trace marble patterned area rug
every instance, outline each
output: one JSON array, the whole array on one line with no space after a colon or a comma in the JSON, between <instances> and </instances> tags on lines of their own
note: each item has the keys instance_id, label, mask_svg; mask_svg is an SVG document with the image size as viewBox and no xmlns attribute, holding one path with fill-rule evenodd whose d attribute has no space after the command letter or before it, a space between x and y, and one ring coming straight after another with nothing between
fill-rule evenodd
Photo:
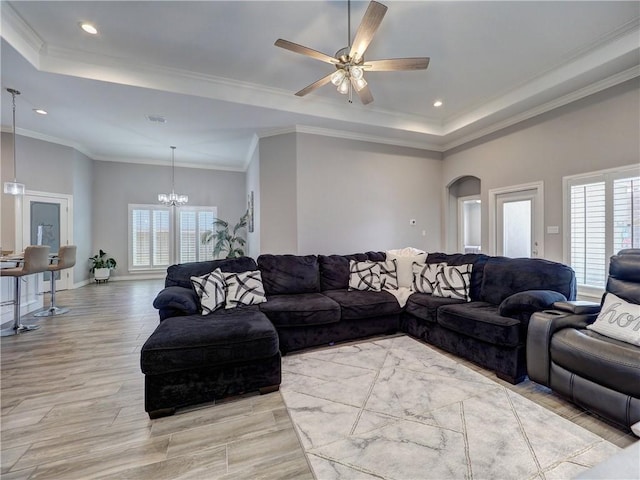
<instances>
[{"instance_id":1,"label":"marble patterned area rug","mask_svg":"<svg viewBox=\"0 0 640 480\"><path fill-rule=\"evenodd\" d=\"M391 480L446 479L564 479L573 477L616 453L619 448L586 430L432 349L427 345L404 335L284 356L281 393L317 480L348 479L386 479Z\"/></svg>"}]
</instances>

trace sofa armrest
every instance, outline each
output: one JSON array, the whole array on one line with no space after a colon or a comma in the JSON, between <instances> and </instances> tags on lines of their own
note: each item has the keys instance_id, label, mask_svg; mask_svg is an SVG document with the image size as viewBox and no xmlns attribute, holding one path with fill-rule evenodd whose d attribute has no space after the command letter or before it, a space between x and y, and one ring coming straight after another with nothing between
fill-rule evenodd
<instances>
[{"instance_id":1,"label":"sofa armrest","mask_svg":"<svg viewBox=\"0 0 640 480\"><path fill-rule=\"evenodd\" d=\"M560 301L553 304L553 309L575 314L579 315L599 313L602 304L588 301Z\"/></svg>"},{"instance_id":2,"label":"sofa armrest","mask_svg":"<svg viewBox=\"0 0 640 480\"><path fill-rule=\"evenodd\" d=\"M182 315L188 315L200 312L200 302L195 290L177 286L171 286L165 288L159 292L153 302L153 306L160 311L172 310L178 312Z\"/></svg>"},{"instance_id":3,"label":"sofa armrest","mask_svg":"<svg viewBox=\"0 0 640 480\"><path fill-rule=\"evenodd\" d=\"M558 310L546 310L532 315L529 321L526 345L526 355L528 375L531 380L546 386L550 386L550 368L551 364L550 353L550 345L553 334L560 329L569 328L584 329L596 319L598 313L588 314L574 314Z\"/></svg>"},{"instance_id":4,"label":"sofa armrest","mask_svg":"<svg viewBox=\"0 0 640 480\"><path fill-rule=\"evenodd\" d=\"M565 296L558 292L550 290L529 290L513 294L503 300L499 307L499 314L506 317L517 316L522 313L529 314L539 311L552 308L556 302L562 302L567 300Z\"/></svg>"}]
</instances>

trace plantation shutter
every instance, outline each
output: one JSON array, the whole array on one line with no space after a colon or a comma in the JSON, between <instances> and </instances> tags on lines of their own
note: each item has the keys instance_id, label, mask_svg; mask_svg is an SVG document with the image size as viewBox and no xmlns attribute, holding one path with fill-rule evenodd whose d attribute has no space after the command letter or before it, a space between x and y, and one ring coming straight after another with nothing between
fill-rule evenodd
<instances>
[{"instance_id":1,"label":"plantation shutter","mask_svg":"<svg viewBox=\"0 0 640 480\"><path fill-rule=\"evenodd\" d=\"M192 262L197 261L196 236L196 212L192 211L180 211L179 249L180 247L179 263Z\"/></svg>"},{"instance_id":2,"label":"plantation shutter","mask_svg":"<svg viewBox=\"0 0 640 480\"><path fill-rule=\"evenodd\" d=\"M624 248L640 248L640 178L637 167L627 167L615 170L574 177L567 179L569 241L568 245L569 263L576 273L578 287L585 287L584 293L590 292L595 294L605 288L607 279L609 258Z\"/></svg>"},{"instance_id":3,"label":"plantation shutter","mask_svg":"<svg viewBox=\"0 0 640 480\"><path fill-rule=\"evenodd\" d=\"M178 230L177 234L178 242L178 257L177 261L180 263L209 260L212 260L213 243L208 244L202 244L201 239L202 233L213 228L213 222L217 214L217 207L182 207L179 211Z\"/></svg>"},{"instance_id":4,"label":"plantation shutter","mask_svg":"<svg viewBox=\"0 0 640 480\"><path fill-rule=\"evenodd\" d=\"M618 179L614 180L613 187L613 206L614 211L613 226L613 244L615 252L627 248L640 248L640 177Z\"/></svg>"},{"instance_id":5,"label":"plantation shutter","mask_svg":"<svg viewBox=\"0 0 640 480\"><path fill-rule=\"evenodd\" d=\"M132 211L131 218L132 255L132 265L135 267L151 267L150 249L151 243L151 231L150 210L145 210L136 209Z\"/></svg>"},{"instance_id":6,"label":"plantation shutter","mask_svg":"<svg viewBox=\"0 0 640 480\"><path fill-rule=\"evenodd\" d=\"M577 284L600 287L604 285L605 261L605 252L606 248L605 239L606 222L605 207L605 182L599 182L588 184L571 186L571 206L570 210L571 218L571 265L576 273Z\"/></svg>"},{"instance_id":7,"label":"plantation shutter","mask_svg":"<svg viewBox=\"0 0 640 480\"><path fill-rule=\"evenodd\" d=\"M169 210L154 210L153 213L153 267L165 266L169 266L170 262L170 243Z\"/></svg>"},{"instance_id":8,"label":"plantation shutter","mask_svg":"<svg viewBox=\"0 0 640 480\"><path fill-rule=\"evenodd\" d=\"M213 223L217 213L212 210L207 211L202 211L198 212L198 234L196 239L198 246L200 260L207 260L213 258L213 252L214 242L210 242L208 245L201 242L201 238L203 233L213 228Z\"/></svg>"}]
</instances>

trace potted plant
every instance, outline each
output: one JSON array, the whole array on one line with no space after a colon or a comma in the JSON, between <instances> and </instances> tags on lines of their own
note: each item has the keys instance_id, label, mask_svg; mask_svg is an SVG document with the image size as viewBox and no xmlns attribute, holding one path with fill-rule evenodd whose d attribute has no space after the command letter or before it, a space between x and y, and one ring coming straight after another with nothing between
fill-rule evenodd
<instances>
[{"instance_id":1,"label":"potted plant","mask_svg":"<svg viewBox=\"0 0 640 480\"><path fill-rule=\"evenodd\" d=\"M91 267L90 272L94 274L95 281L99 283L103 281L108 281L111 269L116 269L117 263L115 259L107 255L107 253L100 249L98 254L91 257L89 259L91 263Z\"/></svg>"},{"instance_id":2,"label":"potted plant","mask_svg":"<svg viewBox=\"0 0 640 480\"><path fill-rule=\"evenodd\" d=\"M201 244L208 244L214 241L213 258L222 258L222 254L226 251L226 258L237 258L245 255L244 248L246 241L242 235L247 226L249 212L247 211L239 220L231 232L229 230L230 226L228 222L218 218L213 221L213 230L207 230L201 234Z\"/></svg>"}]
</instances>

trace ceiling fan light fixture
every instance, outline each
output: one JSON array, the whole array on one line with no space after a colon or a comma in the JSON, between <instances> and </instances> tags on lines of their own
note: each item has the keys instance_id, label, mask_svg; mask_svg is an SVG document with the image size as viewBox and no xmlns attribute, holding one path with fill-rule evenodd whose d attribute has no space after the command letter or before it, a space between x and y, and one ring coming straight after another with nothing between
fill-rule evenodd
<instances>
[{"instance_id":1,"label":"ceiling fan light fixture","mask_svg":"<svg viewBox=\"0 0 640 480\"><path fill-rule=\"evenodd\" d=\"M346 75L346 73L344 69L339 69L331 75L331 81L333 85L338 86L342 83Z\"/></svg>"},{"instance_id":2,"label":"ceiling fan light fixture","mask_svg":"<svg viewBox=\"0 0 640 480\"><path fill-rule=\"evenodd\" d=\"M349 79L345 76L340 84L337 89L337 91L341 94L346 94L349 92L349 88L350 82L349 84Z\"/></svg>"},{"instance_id":3,"label":"ceiling fan light fixture","mask_svg":"<svg viewBox=\"0 0 640 480\"><path fill-rule=\"evenodd\" d=\"M360 91L367 86L367 82L366 81L363 77L357 78L353 77L353 83L354 87L358 92Z\"/></svg>"},{"instance_id":4,"label":"ceiling fan light fixture","mask_svg":"<svg viewBox=\"0 0 640 480\"><path fill-rule=\"evenodd\" d=\"M358 66L354 66L350 68L350 74L354 79L358 80L363 78L363 76L364 72L362 67Z\"/></svg>"}]
</instances>

